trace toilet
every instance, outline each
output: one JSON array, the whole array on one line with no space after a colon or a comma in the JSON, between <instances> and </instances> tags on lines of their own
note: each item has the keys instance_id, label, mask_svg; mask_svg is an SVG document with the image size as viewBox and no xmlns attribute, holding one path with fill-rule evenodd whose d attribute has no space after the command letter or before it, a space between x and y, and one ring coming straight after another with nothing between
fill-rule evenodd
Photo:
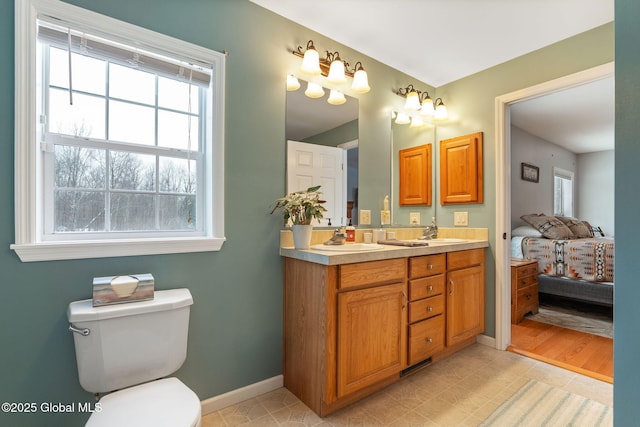
<instances>
[{"instance_id":1,"label":"toilet","mask_svg":"<svg viewBox=\"0 0 640 427\"><path fill-rule=\"evenodd\" d=\"M188 289L154 291L153 300L94 307L91 299L69 303L67 314L74 340L77 365L80 384L87 391L93 393L107 393L98 402L86 425L90 427L113 426L144 426L199 427L201 423L201 404L197 395L178 379L170 376L181 367L186 357L190 307L194 302Z\"/></svg>"}]
</instances>

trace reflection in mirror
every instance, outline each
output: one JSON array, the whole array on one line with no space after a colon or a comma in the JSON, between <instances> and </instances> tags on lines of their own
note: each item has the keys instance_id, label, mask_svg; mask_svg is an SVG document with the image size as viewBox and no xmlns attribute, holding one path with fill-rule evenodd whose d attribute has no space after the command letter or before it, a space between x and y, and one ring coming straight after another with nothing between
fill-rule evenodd
<instances>
[{"instance_id":1,"label":"reflection in mirror","mask_svg":"<svg viewBox=\"0 0 640 427\"><path fill-rule=\"evenodd\" d=\"M425 125L419 128L410 128L409 125L398 125L391 119L392 133L391 153L392 161L392 222L394 226L423 226L430 223L432 217L436 216L435 203L410 206L401 206L399 194L400 181L399 170L399 152L408 148L422 146L428 144L432 144L432 158L431 171L435 170L435 164L437 152L434 145L435 135L435 128L429 125ZM437 185L435 174L432 173L431 180L431 200L437 200L435 192ZM419 221L415 221L416 215L411 214L419 213Z\"/></svg>"},{"instance_id":2,"label":"reflection in mirror","mask_svg":"<svg viewBox=\"0 0 640 427\"><path fill-rule=\"evenodd\" d=\"M358 100L346 95L346 102L341 105L332 105L327 102L330 90L325 90L324 96L315 99L305 96L306 82L300 80L301 86L298 90L287 92L286 103L287 173L287 193L304 189L316 185L321 185L322 197L326 201L325 206L327 210L319 226L343 226L357 223L358 167Z\"/></svg>"}]
</instances>

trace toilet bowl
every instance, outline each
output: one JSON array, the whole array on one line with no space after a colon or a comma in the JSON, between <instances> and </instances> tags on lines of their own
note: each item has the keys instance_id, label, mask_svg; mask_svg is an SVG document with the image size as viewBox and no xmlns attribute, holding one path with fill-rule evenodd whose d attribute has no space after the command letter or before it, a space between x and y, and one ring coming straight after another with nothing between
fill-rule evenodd
<instances>
[{"instance_id":1,"label":"toilet bowl","mask_svg":"<svg viewBox=\"0 0 640 427\"><path fill-rule=\"evenodd\" d=\"M201 423L201 404L196 394L176 378L172 377L132 387L106 395L100 401L100 411L93 412L85 427L142 426L162 426L173 427L177 426L200 427Z\"/></svg>"},{"instance_id":2,"label":"toilet bowl","mask_svg":"<svg viewBox=\"0 0 640 427\"><path fill-rule=\"evenodd\" d=\"M73 333L80 386L92 393L105 394L97 403L86 425L92 427L134 426L139 427L197 427L201 425L201 404L197 395L177 378L169 376L180 368L186 358L189 316L193 300L188 289L155 291L153 300L97 307L93 307L91 299L69 303L67 314L70 324L69 328Z\"/></svg>"}]
</instances>

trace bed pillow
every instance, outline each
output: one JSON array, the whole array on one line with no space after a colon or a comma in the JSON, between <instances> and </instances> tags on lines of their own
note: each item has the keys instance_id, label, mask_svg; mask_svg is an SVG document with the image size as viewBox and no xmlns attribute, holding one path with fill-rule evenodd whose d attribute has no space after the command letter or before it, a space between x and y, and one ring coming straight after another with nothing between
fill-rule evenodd
<instances>
[{"instance_id":1,"label":"bed pillow","mask_svg":"<svg viewBox=\"0 0 640 427\"><path fill-rule=\"evenodd\" d=\"M544 214L529 214L519 217L524 221L532 226L540 232L545 237L551 239L571 239L575 238L571 230L561 221L553 216L548 216Z\"/></svg>"},{"instance_id":2,"label":"bed pillow","mask_svg":"<svg viewBox=\"0 0 640 427\"><path fill-rule=\"evenodd\" d=\"M572 232L576 238L589 238L594 237L593 232L591 226L587 222L578 220L578 219L571 217L562 217L558 216L557 218L565 224Z\"/></svg>"},{"instance_id":3,"label":"bed pillow","mask_svg":"<svg viewBox=\"0 0 640 427\"><path fill-rule=\"evenodd\" d=\"M535 228L529 225L524 225L516 228L511 233L512 237L516 237L520 236L525 237L543 237L542 233L541 233Z\"/></svg>"}]
</instances>

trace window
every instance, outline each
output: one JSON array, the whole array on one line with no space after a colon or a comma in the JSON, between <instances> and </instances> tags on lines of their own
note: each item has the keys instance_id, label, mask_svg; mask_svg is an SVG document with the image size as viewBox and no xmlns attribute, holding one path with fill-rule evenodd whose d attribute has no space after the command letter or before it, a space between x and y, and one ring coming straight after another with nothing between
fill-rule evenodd
<instances>
[{"instance_id":1,"label":"window","mask_svg":"<svg viewBox=\"0 0 640 427\"><path fill-rule=\"evenodd\" d=\"M224 55L53 0L22 0L17 8L16 45L16 92L16 242L12 247L24 261L80 258L219 250L224 240L223 213L223 107Z\"/></svg>"},{"instance_id":2,"label":"window","mask_svg":"<svg viewBox=\"0 0 640 427\"><path fill-rule=\"evenodd\" d=\"M553 167L554 179L554 215L559 216L564 216L573 217L573 172Z\"/></svg>"}]
</instances>

